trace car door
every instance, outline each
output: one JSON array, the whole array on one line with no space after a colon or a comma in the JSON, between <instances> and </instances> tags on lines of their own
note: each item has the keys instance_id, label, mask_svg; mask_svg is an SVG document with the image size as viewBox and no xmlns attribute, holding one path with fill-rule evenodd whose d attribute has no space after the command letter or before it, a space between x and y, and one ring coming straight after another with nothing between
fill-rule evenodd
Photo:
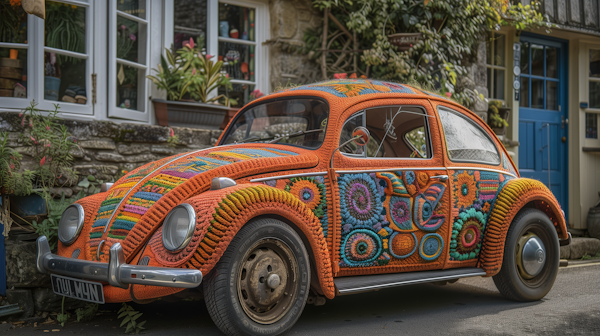
<instances>
[{"instance_id":1,"label":"car door","mask_svg":"<svg viewBox=\"0 0 600 336\"><path fill-rule=\"evenodd\" d=\"M380 100L375 105L371 102L353 107L342 115L344 122L338 143L342 144L352 137L352 131L358 126L365 126L370 131L370 139L366 146L360 147L352 142L340 148L339 153L334 153L333 164L337 179L339 214L341 218L333 227L334 261L334 270L337 275L371 274L442 268L447 257L445 237L449 236L449 188L439 143L439 133L432 134L431 130L438 130L437 122L433 111L427 101L411 100L411 104L403 104L403 100Z\"/></svg>"},{"instance_id":2,"label":"car door","mask_svg":"<svg viewBox=\"0 0 600 336\"><path fill-rule=\"evenodd\" d=\"M452 198L450 207L452 231L448 237L449 245L449 259L447 267L475 267L478 261L489 216L495 204L496 198L503 187L509 180L515 177L514 168L500 144L488 132L470 113L463 111L449 106L437 106L437 111L442 128L442 134L444 138L444 145Z\"/></svg>"}]
</instances>

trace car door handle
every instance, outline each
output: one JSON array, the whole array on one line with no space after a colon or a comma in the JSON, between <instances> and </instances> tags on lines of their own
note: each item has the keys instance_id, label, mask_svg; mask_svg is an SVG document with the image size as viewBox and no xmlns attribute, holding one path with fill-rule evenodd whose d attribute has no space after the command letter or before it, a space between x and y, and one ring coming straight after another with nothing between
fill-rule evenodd
<instances>
[{"instance_id":1,"label":"car door handle","mask_svg":"<svg viewBox=\"0 0 600 336\"><path fill-rule=\"evenodd\" d=\"M446 182L448 179L449 178L448 175L437 175L435 176L431 176L430 179L438 179L442 182Z\"/></svg>"}]
</instances>

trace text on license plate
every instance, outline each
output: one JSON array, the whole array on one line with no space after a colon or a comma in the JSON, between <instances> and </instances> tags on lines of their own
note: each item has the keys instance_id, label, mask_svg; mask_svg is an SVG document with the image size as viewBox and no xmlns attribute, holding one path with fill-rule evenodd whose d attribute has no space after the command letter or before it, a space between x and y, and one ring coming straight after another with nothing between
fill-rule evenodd
<instances>
[{"instance_id":1,"label":"text on license plate","mask_svg":"<svg viewBox=\"0 0 600 336\"><path fill-rule=\"evenodd\" d=\"M101 304L105 303L102 284L95 282L77 279L51 274L51 280L53 291L57 294L82 300Z\"/></svg>"}]
</instances>

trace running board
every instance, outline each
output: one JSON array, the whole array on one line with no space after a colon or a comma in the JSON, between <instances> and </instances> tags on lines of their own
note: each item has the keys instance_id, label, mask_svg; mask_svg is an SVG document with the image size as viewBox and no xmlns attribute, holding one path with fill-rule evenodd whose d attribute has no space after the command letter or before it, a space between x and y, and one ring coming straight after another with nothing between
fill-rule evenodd
<instances>
[{"instance_id":1,"label":"running board","mask_svg":"<svg viewBox=\"0 0 600 336\"><path fill-rule=\"evenodd\" d=\"M355 276L335 278L334 282L337 288L339 295L345 295L358 293L377 290L392 287L424 283L452 280L456 279L486 275L486 272L480 268L461 268L459 269L440 270L400 273L362 276Z\"/></svg>"}]
</instances>

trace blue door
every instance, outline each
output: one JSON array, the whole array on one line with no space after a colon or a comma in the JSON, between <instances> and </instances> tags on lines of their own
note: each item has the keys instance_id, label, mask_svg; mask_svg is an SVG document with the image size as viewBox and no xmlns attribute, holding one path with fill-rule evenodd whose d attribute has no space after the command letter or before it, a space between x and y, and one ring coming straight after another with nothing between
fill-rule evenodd
<instances>
[{"instance_id":1,"label":"blue door","mask_svg":"<svg viewBox=\"0 0 600 336\"><path fill-rule=\"evenodd\" d=\"M568 65L568 44L562 40L542 38L531 35L523 34L520 39L521 43L521 79L519 119L519 170L522 176L539 180L548 186L562 206L563 210L567 211L568 194L567 179L567 143L568 139L567 130L567 101L568 79L567 73Z\"/></svg>"}]
</instances>

